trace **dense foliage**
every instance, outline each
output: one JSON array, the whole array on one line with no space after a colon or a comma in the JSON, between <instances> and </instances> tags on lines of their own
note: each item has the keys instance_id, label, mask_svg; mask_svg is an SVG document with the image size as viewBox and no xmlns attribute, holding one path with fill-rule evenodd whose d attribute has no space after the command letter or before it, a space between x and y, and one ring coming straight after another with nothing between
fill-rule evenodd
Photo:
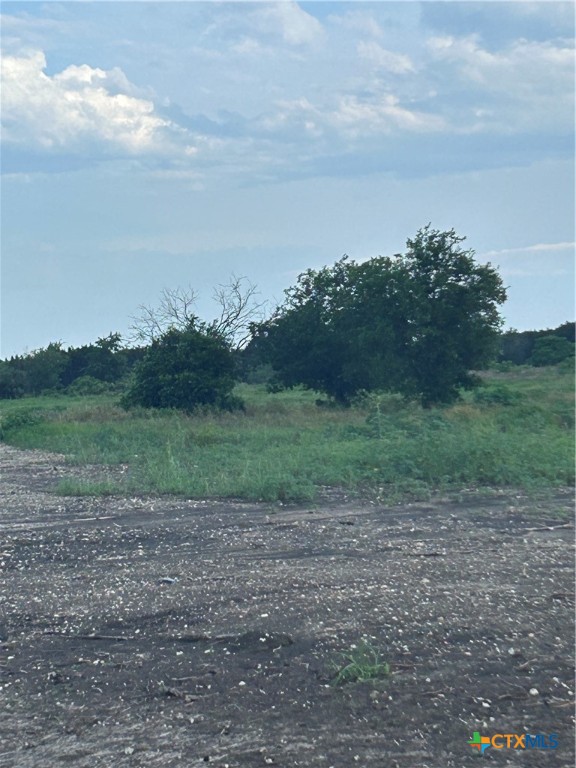
<instances>
[{"instance_id":1,"label":"dense foliage","mask_svg":"<svg viewBox=\"0 0 576 768\"><path fill-rule=\"evenodd\" d=\"M127 375L137 361L143 357L144 350L140 348L122 348L120 335L115 333L100 339L93 344L65 349L60 342L53 342L44 348L0 362L0 398L10 399L56 391L82 392L88 395L118 385Z\"/></svg>"},{"instance_id":2,"label":"dense foliage","mask_svg":"<svg viewBox=\"0 0 576 768\"><path fill-rule=\"evenodd\" d=\"M575 322L566 322L554 329L525 331L521 332L512 330L502 334L499 361L520 365L525 364L538 366L547 365L553 365L574 356L575 342ZM549 341L553 338L559 341ZM543 338L548 339L542 343Z\"/></svg>"},{"instance_id":3,"label":"dense foliage","mask_svg":"<svg viewBox=\"0 0 576 768\"><path fill-rule=\"evenodd\" d=\"M272 319L255 327L255 343L273 366L281 383L286 386L302 385L322 391L344 404L360 391L377 389L419 398L424 405L454 401L460 388L470 388L475 382L469 371L485 366L496 352L501 321L498 311L506 296L502 282L494 267L475 263L473 251L460 248L462 240L453 230L442 232L427 226L407 241L407 253L393 258L378 257L359 264L344 257L333 266L300 274L297 285L287 291L285 301Z\"/></svg>"},{"instance_id":4,"label":"dense foliage","mask_svg":"<svg viewBox=\"0 0 576 768\"><path fill-rule=\"evenodd\" d=\"M123 399L124 406L138 406L160 408L174 408L190 411L198 406L207 405L223 408L239 407L241 403L231 395L235 382L233 356L228 344L220 335L191 327L185 330L169 329L149 346L143 360L135 369L133 382Z\"/></svg>"}]
</instances>

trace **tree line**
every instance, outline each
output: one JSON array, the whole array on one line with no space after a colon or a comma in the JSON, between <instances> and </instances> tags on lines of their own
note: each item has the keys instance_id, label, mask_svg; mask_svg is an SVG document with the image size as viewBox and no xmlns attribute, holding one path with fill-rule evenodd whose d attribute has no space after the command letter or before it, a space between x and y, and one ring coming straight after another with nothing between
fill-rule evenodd
<instances>
[{"instance_id":1,"label":"tree line","mask_svg":"<svg viewBox=\"0 0 576 768\"><path fill-rule=\"evenodd\" d=\"M521 332L513 330L508 331L501 335L498 362L507 362L517 365L531 365L538 366L555 365L574 356L575 332L575 322L566 322L554 329L525 331Z\"/></svg>"},{"instance_id":2,"label":"tree line","mask_svg":"<svg viewBox=\"0 0 576 768\"><path fill-rule=\"evenodd\" d=\"M95 343L65 349L62 342L51 342L48 346L23 355L17 355L5 360L0 360L0 398L18 398L27 395L38 395L50 392L66 392L70 394L97 394L117 388L126 378L132 370L135 364L145 356L145 348L123 346L120 334L111 332L107 337L98 339Z\"/></svg>"},{"instance_id":3,"label":"tree line","mask_svg":"<svg viewBox=\"0 0 576 768\"><path fill-rule=\"evenodd\" d=\"M13 398L50 392L92 394L115 389L122 392L122 405L192 410L199 405L233 409L243 405L232 393L237 379L266 381L272 390L301 385L323 393L340 404L348 404L358 393L374 390L395 392L420 401L425 407L455 401L461 391L479 384L475 372L497 361L504 364L554 365L574 356L574 323L567 322L553 330L502 333L500 310L507 292L495 267L476 263L474 251L461 247L465 239L452 230L440 231L428 225L406 242L406 252L389 257L379 256L360 263L345 257L329 267L304 272L285 294L284 301L270 313L257 300L257 289L244 278L235 278L215 290L214 297L221 309L217 318L207 323L194 314L196 296L193 290L164 290L158 307L140 306L140 314L133 319L132 336L126 343L114 332L92 344L65 349L61 342L50 343L46 348L0 361L0 398Z\"/></svg>"}]
</instances>

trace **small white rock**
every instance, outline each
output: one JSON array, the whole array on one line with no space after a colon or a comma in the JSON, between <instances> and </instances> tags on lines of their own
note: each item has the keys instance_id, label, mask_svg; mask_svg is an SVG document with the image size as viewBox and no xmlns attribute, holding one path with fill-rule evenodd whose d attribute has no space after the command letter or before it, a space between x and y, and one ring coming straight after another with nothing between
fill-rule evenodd
<instances>
[{"instance_id":1,"label":"small white rock","mask_svg":"<svg viewBox=\"0 0 576 768\"><path fill-rule=\"evenodd\" d=\"M529 692L531 694L529 695L535 696L539 695L539 693L538 689L534 688L531 688Z\"/></svg>"}]
</instances>

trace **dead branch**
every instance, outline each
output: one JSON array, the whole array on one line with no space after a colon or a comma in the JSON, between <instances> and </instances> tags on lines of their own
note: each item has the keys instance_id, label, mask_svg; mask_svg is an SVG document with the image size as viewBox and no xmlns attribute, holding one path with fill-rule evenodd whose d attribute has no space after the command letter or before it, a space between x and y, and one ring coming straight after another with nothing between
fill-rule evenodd
<instances>
[{"instance_id":1,"label":"dead branch","mask_svg":"<svg viewBox=\"0 0 576 768\"><path fill-rule=\"evenodd\" d=\"M196 323L198 319L193 310L198 298L196 292L190 286L186 288L164 288L161 293L159 307L153 307L143 304L138 307L139 314L130 318L132 322L130 340L137 343L150 344L172 328L182 331Z\"/></svg>"},{"instance_id":2,"label":"dead branch","mask_svg":"<svg viewBox=\"0 0 576 768\"><path fill-rule=\"evenodd\" d=\"M250 324L263 319L264 309L266 302L259 302L255 299L258 294L257 287L245 277L238 277L233 275L228 283L219 285L214 291L213 296L214 301L220 306L220 316L210 324L211 329L222 336L236 349L242 348L250 338Z\"/></svg>"},{"instance_id":3,"label":"dead branch","mask_svg":"<svg viewBox=\"0 0 576 768\"><path fill-rule=\"evenodd\" d=\"M212 298L219 307L219 316L210 322L201 321L194 310L198 297L196 291L189 286L186 288L162 289L159 305L155 308L144 304L138 307L139 313L132 318L130 341L141 344L150 344L171 329L182 331L192 327L210 331L221 336L234 348L241 349L251 337L250 325L263 320L266 302L259 302L257 287L246 278L232 275L228 283L221 284L214 290Z\"/></svg>"}]
</instances>

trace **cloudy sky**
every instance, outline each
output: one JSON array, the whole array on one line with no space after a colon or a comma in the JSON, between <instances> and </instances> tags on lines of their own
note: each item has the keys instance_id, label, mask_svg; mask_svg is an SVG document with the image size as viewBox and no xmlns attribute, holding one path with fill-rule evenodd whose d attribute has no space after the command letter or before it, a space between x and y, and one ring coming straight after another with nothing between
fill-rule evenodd
<instances>
[{"instance_id":1,"label":"cloudy sky","mask_svg":"<svg viewBox=\"0 0 576 768\"><path fill-rule=\"evenodd\" d=\"M574 317L574 5L569 2L282 2L2 2L2 358L56 341L78 346L115 331L126 333L140 304L155 305L163 288L192 287L201 295L197 311L207 319L213 317L212 289L235 273L257 283L263 299L278 300L303 269L332 263L345 253L356 259L402 252L407 238L429 222L437 229L456 228L480 259L499 266L510 293L503 311L507 325L520 329L552 327Z\"/></svg>"}]
</instances>

